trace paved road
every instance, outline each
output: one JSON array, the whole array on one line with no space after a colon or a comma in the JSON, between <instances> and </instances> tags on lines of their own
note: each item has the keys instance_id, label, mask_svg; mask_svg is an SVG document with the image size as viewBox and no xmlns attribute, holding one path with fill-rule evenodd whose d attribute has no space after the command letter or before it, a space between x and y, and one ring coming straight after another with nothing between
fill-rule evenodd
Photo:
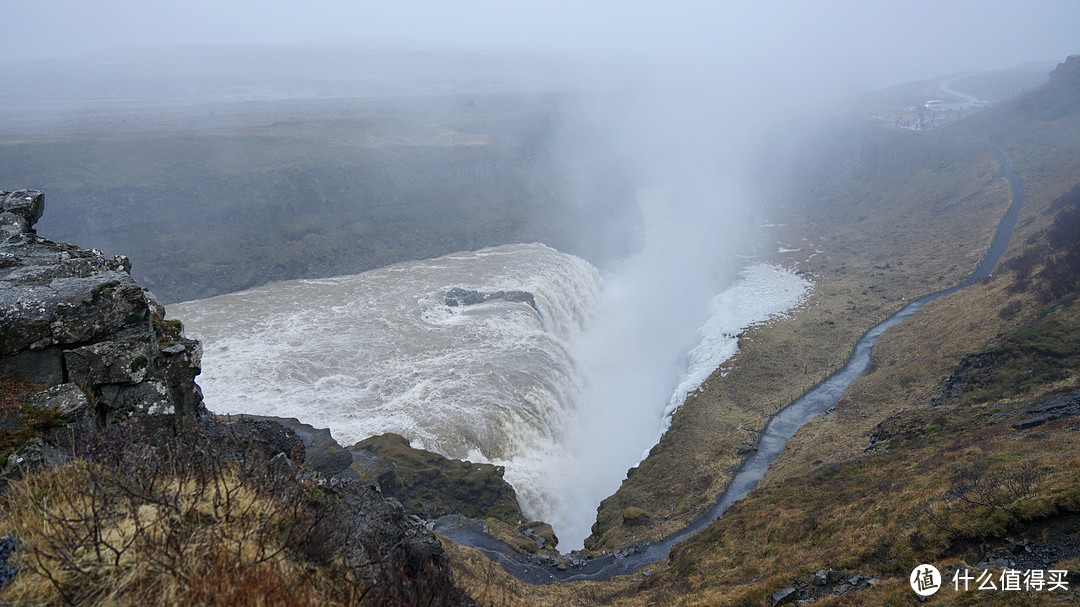
<instances>
[{"instance_id":1,"label":"paved road","mask_svg":"<svg viewBox=\"0 0 1080 607\"><path fill-rule=\"evenodd\" d=\"M979 98L957 91L950 86L956 81L971 75L972 74L963 74L961 75L955 76L938 83L937 88L944 93L960 98L962 104L967 105L975 103Z\"/></svg>"}]
</instances>

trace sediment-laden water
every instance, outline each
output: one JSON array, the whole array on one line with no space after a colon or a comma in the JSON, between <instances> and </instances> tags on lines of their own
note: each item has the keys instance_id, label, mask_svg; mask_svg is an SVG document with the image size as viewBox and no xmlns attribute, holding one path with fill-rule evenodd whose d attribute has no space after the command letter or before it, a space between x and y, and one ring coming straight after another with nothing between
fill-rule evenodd
<instances>
[{"instance_id":1,"label":"sediment-laden water","mask_svg":"<svg viewBox=\"0 0 1080 607\"><path fill-rule=\"evenodd\" d=\"M383 432L401 433L416 446L451 457L503 465L527 516L552 522L565 548L579 546L594 518L598 501L616 489L626 472L655 443L674 409L711 371L736 351L736 335L747 326L788 310L801 299L809 283L780 267L765 265L750 266L709 301L699 302L700 317L678 352L655 347L646 318L624 313L626 305L642 299L616 276L604 277L586 261L539 244L518 244L399 264L351 276L275 283L237 293L170 306L169 315L183 320L190 335L204 341L203 374L198 378L209 408L218 413L252 413L296 418L318 427L328 427L343 445ZM674 300L660 305L673 311L682 309Z\"/></svg>"}]
</instances>

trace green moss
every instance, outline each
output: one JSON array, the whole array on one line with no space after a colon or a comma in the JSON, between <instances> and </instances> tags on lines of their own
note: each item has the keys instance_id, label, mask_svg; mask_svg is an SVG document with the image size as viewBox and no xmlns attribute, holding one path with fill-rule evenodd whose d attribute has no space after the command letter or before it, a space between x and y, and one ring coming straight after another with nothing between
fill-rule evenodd
<instances>
[{"instance_id":1,"label":"green moss","mask_svg":"<svg viewBox=\"0 0 1080 607\"><path fill-rule=\"evenodd\" d=\"M125 324L136 324L141 323L145 321L145 313L132 313L125 318Z\"/></svg>"},{"instance_id":2,"label":"green moss","mask_svg":"<svg viewBox=\"0 0 1080 607\"><path fill-rule=\"evenodd\" d=\"M154 314L151 318L151 325L157 337L159 348L164 348L177 343L182 336L183 328L182 322L176 319L172 319L166 320Z\"/></svg>"},{"instance_id":3,"label":"green moss","mask_svg":"<svg viewBox=\"0 0 1080 607\"><path fill-rule=\"evenodd\" d=\"M535 554L539 551L539 547L534 539L522 534L513 526L501 520L494 517L489 517L485 519L485 533L511 546L519 552L525 552L531 554Z\"/></svg>"},{"instance_id":4,"label":"green moss","mask_svg":"<svg viewBox=\"0 0 1080 607\"><path fill-rule=\"evenodd\" d=\"M884 439L886 440L881 440L875 443L873 447L866 452L873 455L878 455L883 454L888 452L892 443L892 439Z\"/></svg>"},{"instance_id":5,"label":"green moss","mask_svg":"<svg viewBox=\"0 0 1080 607\"><path fill-rule=\"evenodd\" d=\"M52 429L66 424L70 421L60 416L59 412L53 409L40 409L28 404L21 407L13 421L9 421L9 428L0 431L0 454L4 454L5 457L19 450L31 440L35 438L45 438ZM5 385L11 385L9 381Z\"/></svg>"},{"instance_id":6,"label":"green moss","mask_svg":"<svg viewBox=\"0 0 1080 607\"><path fill-rule=\"evenodd\" d=\"M148 360L146 356L142 355L138 355L137 357L132 360L129 367L132 372L136 372L148 366Z\"/></svg>"},{"instance_id":7,"label":"green moss","mask_svg":"<svg viewBox=\"0 0 1080 607\"><path fill-rule=\"evenodd\" d=\"M980 506L972 509L968 516L962 517L957 526L959 530L974 538L1003 538L1014 523L1014 518L1010 510Z\"/></svg>"},{"instance_id":8,"label":"green moss","mask_svg":"<svg viewBox=\"0 0 1080 607\"><path fill-rule=\"evenodd\" d=\"M493 518L514 526L527 518L520 511L513 488L503 479L504 469L498 466L449 459L432 452L412 448L404 437L390 433L365 439L353 447L369 450L393 462L396 467L391 478L382 480L382 489L422 516L435 517L454 513L480 519Z\"/></svg>"},{"instance_id":9,"label":"green moss","mask_svg":"<svg viewBox=\"0 0 1080 607\"><path fill-rule=\"evenodd\" d=\"M1080 368L1080 304L1074 301L1053 306L1047 313L1026 324L1018 326L992 343L968 355L959 370L966 386L966 392L955 399L962 403L990 402L1018 398L1044 391L1051 385L1067 380L1075 375L1075 369Z\"/></svg>"}]
</instances>

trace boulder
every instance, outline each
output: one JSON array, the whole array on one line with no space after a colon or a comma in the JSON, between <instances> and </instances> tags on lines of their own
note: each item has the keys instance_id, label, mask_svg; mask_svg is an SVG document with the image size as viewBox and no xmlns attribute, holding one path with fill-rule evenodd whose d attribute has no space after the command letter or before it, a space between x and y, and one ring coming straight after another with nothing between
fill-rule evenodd
<instances>
[{"instance_id":1,"label":"boulder","mask_svg":"<svg viewBox=\"0 0 1080 607\"><path fill-rule=\"evenodd\" d=\"M533 521L518 526L518 531L522 534L532 539L536 542L538 549L555 549L558 543L558 539L551 525L542 521Z\"/></svg>"},{"instance_id":2,"label":"boulder","mask_svg":"<svg viewBox=\"0 0 1080 607\"><path fill-rule=\"evenodd\" d=\"M315 427L301 422L295 418L283 418L267 416L244 415L237 418L233 423L246 422L273 423L287 430L302 446L301 459L306 467L328 477L340 479L374 480L364 477L362 466L358 467L356 463L357 456L339 444L333 437L329 429ZM388 464L391 472L394 465ZM290 455L290 459L295 459L295 455Z\"/></svg>"},{"instance_id":3,"label":"boulder","mask_svg":"<svg viewBox=\"0 0 1080 607\"><path fill-rule=\"evenodd\" d=\"M23 478L43 468L49 468L59 466L71 460L70 455L49 445L39 437L34 437L17 452L8 457L6 464L0 474L0 479L10 481Z\"/></svg>"},{"instance_id":4,"label":"boulder","mask_svg":"<svg viewBox=\"0 0 1080 607\"><path fill-rule=\"evenodd\" d=\"M44 193L38 190L20 190L9 192L0 190L0 229L9 236L31 231L33 226L42 216L44 209Z\"/></svg>"},{"instance_id":5,"label":"boulder","mask_svg":"<svg viewBox=\"0 0 1080 607\"><path fill-rule=\"evenodd\" d=\"M68 380L78 385L90 385L96 383L127 384L137 384L147 378L150 357L154 354L152 350L152 335L143 333L112 340L105 340L63 352L68 374Z\"/></svg>"},{"instance_id":6,"label":"boulder","mask_svg":"<svg viewBox=\"0 0 1080 607\"><path fill-rule=\"evenodd\" d=\"M505 301L515 303L525 303L542 316L532 293L525 291L516 290L485 293L477 290L471 290L458 287L453 287L445 294L443 300L446 305L452 307L474 305L494 301Z\"/></svg>"},{"instance_id":7,"label":"boulder","mask_svg":"<svg viewBox=\"0 0 1080 607\"><path fill-rule=\"evenodd\" d=\"M1041 415L1029 418L1028 418L1012 424L1013 429L1022 430L1042 425L1047 422L1050 417L1046 415Z\"/></svg>"},{"instance_id":8,"label":"boulder","mask_svg":"<svg viewBox=\"0 0 1080 607\"><path fill-rule=\"evenodd\" d=\"M29 404L39 409L52 409L57 411L62 418L73 419L91 412L90 404L84 392L73 383L65 383L40 391L29 398Z\"/></svg>"},{"instance_id":9,"label":"boulder","mask_svg":"<svg viewBox=\"0 0 1080 607\"><path fill-rule=\"evenodd\" d=\"M793 603L798 596L796 588L792 587L788 587L777 590L771 596L773 607L785 604Z\"/></svg>"}]
</instances>

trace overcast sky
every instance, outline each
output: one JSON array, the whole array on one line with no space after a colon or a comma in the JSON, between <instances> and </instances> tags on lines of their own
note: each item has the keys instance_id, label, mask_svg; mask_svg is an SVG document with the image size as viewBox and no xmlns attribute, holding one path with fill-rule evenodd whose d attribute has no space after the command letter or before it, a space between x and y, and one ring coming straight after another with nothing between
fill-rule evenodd
<instances>
[{"instance_id":1,"label":"overcast sky","mask_svg":"<svg viewBox=\"0 0 1080 607\"><path fill-rule=\"evenodd\" d=\"M1073 0L1030 0L1026 2L990 0L875 2L867 0L764 1L468 0L306 0L189 0L169 3L141 0L3 0L4 42L0 60L69 55L101 48L204 44L305 44L329 42L371 44L591 51L632 50L740 62L760 67L829 65L858 77L873 72L891 80L930 77L955 71L1000 68L1031 60L1061 60L1080 51L1080 2Z\"/></svg>"}]
</instances>

